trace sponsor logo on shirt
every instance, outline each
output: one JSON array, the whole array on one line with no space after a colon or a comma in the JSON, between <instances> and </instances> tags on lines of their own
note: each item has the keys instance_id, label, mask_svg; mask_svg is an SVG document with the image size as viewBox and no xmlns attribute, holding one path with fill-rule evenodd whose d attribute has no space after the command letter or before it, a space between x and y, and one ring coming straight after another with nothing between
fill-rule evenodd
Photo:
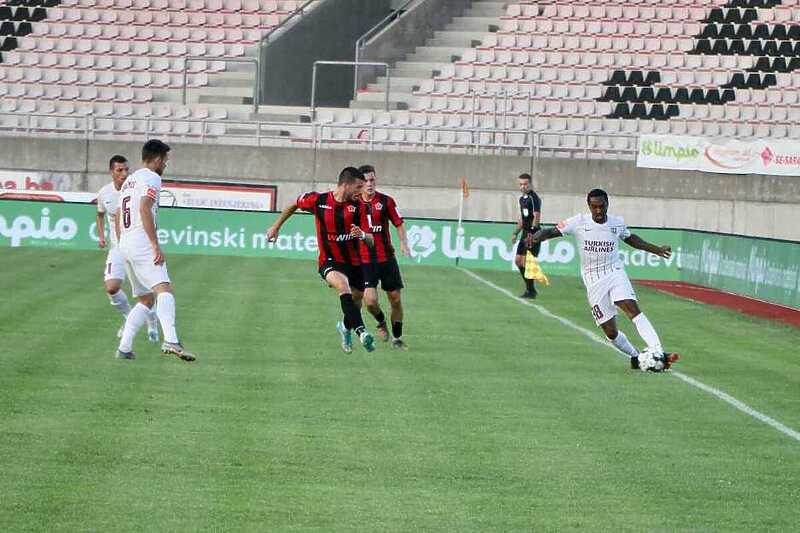
<instances>
[{"instance_id":1,"label":"sponsor logo on shirt","mask_svg":"<svg viewBox=\"0 0 800 533\"><path fill-rule=\"evenodd\" d=\"M329 241L336 242L342 242L356 239L357 238L349 234L328 234L327 236Z\"/></svg>"},{"instance_id":2,"label":"sponsor logo on shirt","mask_svg":"<svg viewBox=\"0 0 800 533\"><path fill-rule=\"evenodd\" d=\"M596 253L610 253L614 251L616 243L615 241L592 240L584 241L583 249L585 252Z\"/></svg>"}]
</instances>

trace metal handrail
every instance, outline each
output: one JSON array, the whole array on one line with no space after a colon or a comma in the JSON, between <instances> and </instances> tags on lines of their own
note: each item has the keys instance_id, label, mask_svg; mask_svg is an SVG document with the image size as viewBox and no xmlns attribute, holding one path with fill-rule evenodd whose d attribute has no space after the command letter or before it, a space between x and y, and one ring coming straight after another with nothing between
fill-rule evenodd
<instances>
[{"instance_id":1,"label":"metal handrail","mask_svg":"<svg viewBox=\"0 0 800 533\"><path fill-rule=\"evenodd\" d=\"M95 120L123 120L145 124L145 131L131 131L123 134L133 136L151 133L151 124L165 122L202 125L199 136L200 142L204 143L212 125L237 126L251 126L256 130L249 134L231 134L226 132L226 136L256 140L259 147L264 136L264 129L310 128L309 136L293 137L294 141L309 141L315 149L340 143L361 144L372 150L377 143L384 146L402 145L440 146L449 145L448 142L429 140L432 133L469 133L471 139L470 146L477 150L523 149L533 157L539 157L540 151L566 151L587 156L592 152L635 154L639 135L582 132L568 133L543 130L471 127L391 125L340 123L325 123L267 122L250 120L170 118L166 117L98 116L90 113L81 115L20 113L0 111L0 116L25 116L25 123L10 133L23 130L26 134L55 131L61 134L84 135L87 139L98 134L105 136L106 131L96 129ZM626 138L635 140L634 147L625 149L589 147L588 138ZM378 141L374 140L374 131L399 131L420 131L421 141L397 141L388 139ZM75 119L77 128L45 128L32 126L33 118L56 118ZM584 146L566 147L542 146L542 139L548 137L562 137L567 135L584 139ZM335 129L365 131L370 133L369 138L349 138L345 140L325 136L325 130ZM506 135L527 135L526 145L507 144ZM482 135L493 135L493 141L486 144L474 141ZM198 137L198 134L164 133L168 136ZM0 136L7 133L0 127Z\"/></svg>"},{"instance_id":2,"label":"metal handrail","mask_svg":"<svg viewBox=\"0 0 800 533\"><path fill-rule=\"evenodd\" d=\"M258 111L260 82L260 61L256 58L216 58L212 59L202 56L187 56L184 60L182 83L182 104L186 106L186 96L188 81L188 67L191 61L203 61L207 62L216 61L235 63L254 63L256 72L253 94L253 102L254 112Z\"/></svg>"},{"instance_id":3,"label":"metal handrail","mask_svg":"<svg viewBox=\"0 0 800 533\"><path fill-rule=\"evenodd\" d=\"M357 97L358 83L358 73L360 61L360 57L361 49L365 46L367 39L377 32L380 29L384 29L389 25L386 23L395 21L401 18L406 11L407 6L418 0L407 0L401 7L393 11L357 39L355 45L355 51L354 58L355 62L354 89L353 97Z\"/></svg>"},{"instance_id":4,"label":"metal handrail","mask_svg":"<svg viewBox=\"0 0 800 533\"><path fill-rule=\"evenodd\" d=\"M316 61L313 63L312 74L311 111L312 122L315 118L316 110L316 89L317 67L320 65L347 66L353 66L359 64L354 61ZM389 64L384 62L361 62L360 65L373 66L384 66L387 79L387 84L385 94L385 111L389 111L389 97L391 86L391 73Z\"/></svg>"}]
</instances>

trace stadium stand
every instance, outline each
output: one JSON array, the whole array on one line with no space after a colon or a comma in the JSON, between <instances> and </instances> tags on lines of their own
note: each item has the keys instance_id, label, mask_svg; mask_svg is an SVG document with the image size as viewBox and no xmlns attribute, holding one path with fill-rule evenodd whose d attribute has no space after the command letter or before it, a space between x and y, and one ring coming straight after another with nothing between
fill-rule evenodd
<instances>
[{"instance_id":1,"label":"stadium stand","mask_svg":"<svg viewBox=\"0 0 800 533\"><path fill-rule=\"evenodd\" d=\"M551 133L540 145L560 152L629 151L637 134L653 132L732 137L797 137L800 133L800 108L797 104L800 81L800 9L796 0L671 1L657 0L606 0L598 2L571 2L511 3L498 22L498 31L488 34L479 46L466 49L452 63L439 65L436 73L402 98L410 111L411 121L418 125L523 130ZM393 113L383 121L391 125L405 125L407 116ZM526 140L521 136L507 135L511 147Z\"/></svg>"},{"instance_id":2,"label":"stadium stand","mask_svg":"<svg viewBox=\"0 0 800 533\"><path fill-rule=\"evenodd\" d=\"M183 73L187 55L204 59L187 63L187 88L212 88L215 76L236 75L236 66L220 59L254 56L257 44L263 35L293 12L304 2L297 0L9 0L0 9L0 131L35 130L39 132L85 132L89 116L93 134L127 135L148 132L186 136L221 136L225 130L218 123L207 126L197 121L247 117L231 105L213 105L214 98L206 98L208 105L196 105L203 98L192 91L188 105L182 105ZM237 75L252 88L253 73L240 71Z\"/></svg>"},{"instance_id":3,"label":"stadium stand","mask_svg":"<svg viewBox=\"0 0 800 533\"><path fill-rule=\"evenodd\" d=\"M800 137L800 0L626 0L574 1L559 0L536 2L474 2L467 12L393 67L391 101L396 109L380 110L388 83L382 78L357 95L349 108L320 108L312 119L317 131L305 124L283 125L279 144L346 146L360 144L389 149L417 149L461 152L484 148L515 153L536 149L563 156L631 156L641 133L666 133L729 137ZM236 76L237 67L214 59L253 57L260 37L301 5L302 1L226 0L13 0L0 7L0 130L15 131L36 126L39 130L70 131L82 117L92 116L94 133L135 134L144 131L181 135L218 136L237 131L220 121L248 119L248 114L218 95L237 93L235 88L214 86L220 76ZM186 55L206 59L188 64L191 103L180 105L182 74ZM49 115L41 119L26 118L33 113ZM211 129L193 120L211 120ZM239 68L238 79L247 80L247 73Z\"/></svg>"}]
</instances>

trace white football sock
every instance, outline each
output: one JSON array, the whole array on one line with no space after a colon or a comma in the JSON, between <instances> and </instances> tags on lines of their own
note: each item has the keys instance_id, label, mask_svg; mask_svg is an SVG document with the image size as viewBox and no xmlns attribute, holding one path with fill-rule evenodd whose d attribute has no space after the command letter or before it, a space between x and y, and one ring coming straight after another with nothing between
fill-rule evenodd
<instances>
[{"instance_id":1,"label":"white football sock","mask_svg":"<svg viewBox=\"0 0 800 533\"><path fill-rule=\"evenodd\" d=\"M165 342L175 343L179 343L176 331L175 321L175 299L172 293L167 292L163 292L157 295L157 306L156 310L161 326Z\"/></svg>"},{"instance_id":2,"label":"white football sock","mask_svg":"<svg viewBox=\"0 0 800 533\"><path fill-rule=\"evenodd\" d=\"M125 324L122 337L119 346L119 350L126 353L131 351L134 337L139 330L145 323L149 309L141 303L137 303L131 310L128 315Z\"/></svg>"},{"instance_id":3,"label":"white football sock","mask_svg":"<svg viewBox=\"0 0 800 533\"><path fill-rule=\"evenodd\" d=\"M638 356L638 352L626 336L622 331L618 331L618 334L616 338L611 340L611 341L615 347L627 355L631 357Z\"/></svg>"},{"instance_id":4,"label":"white football sock","mask_svg":"<svg viewBox=\"0 0 800 533\"><path fill-rule=\"evenodd\" d=\"M654 328L644 313L641 313L632 319L633 322L640 336L646 343L648 348L652 351L659 353L663 352L660 339Z\"/></svg>"},{"instance_id":5,"label":"white football sock","mask_svg":"<svg viewBox=\"0 0 800 533\"><path fill-rule=\"evenodd\" d=\"M115 293L109 295L110 303L126 318L131 309L128 299L124 291L120 289Z\"/></svg>"}]
</instances>

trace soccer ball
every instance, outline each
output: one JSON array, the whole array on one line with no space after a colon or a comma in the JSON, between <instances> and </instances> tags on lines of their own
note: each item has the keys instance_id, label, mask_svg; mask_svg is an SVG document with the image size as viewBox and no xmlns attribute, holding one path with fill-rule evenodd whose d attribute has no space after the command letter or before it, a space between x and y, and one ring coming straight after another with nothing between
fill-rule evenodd
<instances>
[{"instance_id":1,"label":"soccer ball","mask_svg":"<svg viewBox=\"0 0 800 533\"><path fill-rule=\"evenodd\" d=\"M663 354L659 352L650 350L651 349L647 348L641 352L638 357L640 370L647 372L660 372L664 370L664 363Z\"/></svg>"}]
</instances>

